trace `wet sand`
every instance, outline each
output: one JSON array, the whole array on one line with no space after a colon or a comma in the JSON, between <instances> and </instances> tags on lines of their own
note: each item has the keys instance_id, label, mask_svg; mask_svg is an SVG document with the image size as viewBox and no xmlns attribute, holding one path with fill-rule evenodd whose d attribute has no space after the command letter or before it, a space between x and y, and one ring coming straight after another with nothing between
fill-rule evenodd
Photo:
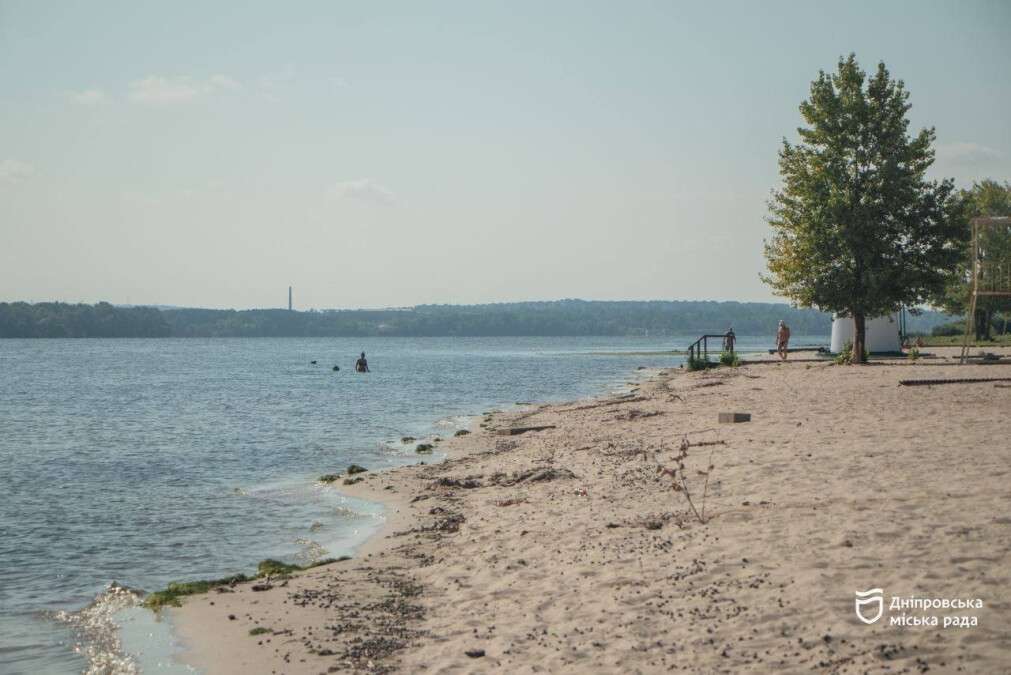
<instances>
[{"instance_id":1,"label":"wet sand","mask_svg":"<svg viewBox=\"0 0 1011 675\"><path fill-rule=\"evenodd\" d=\"M441 442L447 461L370 474L359 484L334 489L388 504L388 525L353 559L324 566L254 592L252 583L190 599L171 615L187 647L186 661L210 673L433 672L841 672L1011 672L1011 386L1011 382L899 387L899 379L1011 377L1011 365L952 365L953 349L933 348L940 358L844 367L821 362L765 363L694 373L672 368L642 384L629 396L539 407L488 416L466 436ZM980 609L889 609L891 597L983 600ZM856 618L853 593L873 588L884 589L883 617L869 626ZM680 456L691 504L662 469L677 470ZM718 412L750 412L749 423L719 424ZM891 624L904 613L906 618L936 616L939 626ZM942 627L943 617L975 617L975 627ZM501 435L507 428L553 426L519 435Z\"/></svg>"}]
</instances>

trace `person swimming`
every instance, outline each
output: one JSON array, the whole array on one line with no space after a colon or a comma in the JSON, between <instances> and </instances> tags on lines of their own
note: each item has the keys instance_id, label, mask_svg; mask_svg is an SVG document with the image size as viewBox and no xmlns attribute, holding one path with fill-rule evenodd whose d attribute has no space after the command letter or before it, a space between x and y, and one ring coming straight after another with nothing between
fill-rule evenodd
<instances>
[{"instance_id":1,"label":"person swimming","mask_svg":"<svg viewBox=\"0 0 1011 675\"><path fill-rule=\"evenodd\" d=\"M365 352L362 352L359 359L355 362L355 371L361 373L365 373L370 372L366 358Z\"/></svg>"}]
</instances>

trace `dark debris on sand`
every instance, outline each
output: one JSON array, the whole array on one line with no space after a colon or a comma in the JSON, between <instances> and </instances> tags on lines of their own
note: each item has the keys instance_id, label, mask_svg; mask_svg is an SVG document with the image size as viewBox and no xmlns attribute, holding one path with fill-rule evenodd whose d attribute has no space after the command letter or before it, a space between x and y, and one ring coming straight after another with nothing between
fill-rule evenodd
<instances>
[{"instance_id":1,"label":"dark debris on sand","mask_svg":"<svg viewBox=\"0 0 1011 675\"><path fill-rule=\"evenodd\" d=\"M382 598L371 602L362 601L352 588L348 588L337 579L326 588L307 589L289 594L289 600L298 607L315 606L326 610L336 619L302 638L303 644L317 656L336 657L328 672L354 672L387 673L396 670L393 656L423 635L417 628L424 614L423 609L414 602L422 590L408 575L389 568L366 568L367 583L383 588Z\"/></svg>"}]
</instances>

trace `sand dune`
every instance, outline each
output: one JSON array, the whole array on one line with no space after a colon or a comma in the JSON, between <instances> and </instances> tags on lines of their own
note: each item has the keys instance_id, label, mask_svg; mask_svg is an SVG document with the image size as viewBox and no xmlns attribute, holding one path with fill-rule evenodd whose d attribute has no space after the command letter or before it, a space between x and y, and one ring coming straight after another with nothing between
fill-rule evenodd
<instances>
[{"instance_id":1,"label":"sand dune","mask_svg":"<svg viewBox=\"0 0 1011 675\"><path fill-rule=\"evenodd\" d=\"M354 560L328 565L256 593L249 586L193 598L172 615L190 650L186 660L212 673L313 673L349 670L413 672L853 672L1011 672L1011 388L982 383L921 387L897 386L905 378L1011 377L1008 365L953 366L944 359L844 367L818 363L766 363L699 373L670 370L642 384L632 397L557 405L489 416L471 435L446 441L447 462L378 473L344 491L389 503L390 523ZM682 444L688 443L684 472L696 511L701 511L706 468L712 464L702 523L657 465L673 469ZM982 609L888 609L891 598L982 599ZM884 616L871 626L856 619L853 591L884 589ZM976 627L891 625L903 613L910 617L974 616ZM717 424L718 411L751 412L748 423ZM497 429L537 425L556 428L514 436L496 435ZM269 632L249 635L259 625Z\"/></svg>"}]
</instances>

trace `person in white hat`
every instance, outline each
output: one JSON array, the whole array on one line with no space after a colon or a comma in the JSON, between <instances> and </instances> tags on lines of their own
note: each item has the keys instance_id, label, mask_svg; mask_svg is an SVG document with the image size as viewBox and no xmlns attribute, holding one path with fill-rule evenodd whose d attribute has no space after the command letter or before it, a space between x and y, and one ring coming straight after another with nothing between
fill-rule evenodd
<instances>
[{"instance_id":1,"label":"person in white hat","mask_svg":"<svg viewBox=\"0 0 1011 675\"><path fill-rule=\"evenodd\" d=\"M776 336L777 348L778 353L781 359L785 361L788 355L788 344L790 337L790 330L783 320L780 319Z\"/></svg>"}]
</instances>

